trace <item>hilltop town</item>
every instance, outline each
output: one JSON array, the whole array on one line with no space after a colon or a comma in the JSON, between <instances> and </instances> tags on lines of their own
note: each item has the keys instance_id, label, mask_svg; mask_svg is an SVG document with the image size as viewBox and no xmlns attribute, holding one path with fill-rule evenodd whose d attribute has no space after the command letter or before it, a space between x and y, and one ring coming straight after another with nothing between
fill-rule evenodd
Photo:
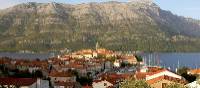
<instances>
[{"instance_id":1,"label":"hilltop town","mask_svg":"<svg viewBox=\"0 0 200 88\"><path fill-rule=\"evenodd\" d=\"M0 60L0 87L18 87L23 88L21 87L32 88L117 88L121 88L123 83L131 79L138 80L142 80L152 87L157 88L164 88L168 85L174 83L185 86L183 85L192 86L196 83L196 85L199 85L196 80L197 75L200 74L200 69L190 70L186 70L186 75L188 76L183 77L183 75L175 72L170 71L169 69L163 68L159 66L146 66L141 57L135 54L125 54L102 48L98 48L94 50L92 49L85 49L77 51L67 54L59 55L55 57L44 60L37 59L33 60L16 59L12 59L7 57L2 57ZM193 84L187 84L192 81L194 81Z\"/></svg>"}]
</instances>

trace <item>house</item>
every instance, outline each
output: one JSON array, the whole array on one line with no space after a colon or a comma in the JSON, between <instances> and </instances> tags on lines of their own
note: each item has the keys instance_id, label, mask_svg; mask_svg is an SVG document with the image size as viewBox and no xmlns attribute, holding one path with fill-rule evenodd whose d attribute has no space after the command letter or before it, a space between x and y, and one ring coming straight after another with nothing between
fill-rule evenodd
<instances>
[{"instance_id":1,"label":"house","mask_svg":"<svg viewBox=\"0 0 200 88\"><path fill-rule=\"evenodd\" d=\"M113 68L113 63L110 61L105 61L103 65L104 65L104 70L109 70Z\"/></svg>"},{"instance_id":2,"label":"house","mask_svg":"<svg viewBox=\"0 0 200 88\"><path fill-rule=\"evenodd\" d=\"M5 66L13 65L13 63L11 62L13 62L10 58L6 57L1 57L0 60L0 66L4 65Z\"/></svg>"},{"instance_id":3,"label":"house","mask_svg":"<svg viewBox=\"0 0 200 88\"><path fill-rule=\"evenodd\" d=\"M110 73L102 73L104 74L99 74L97 78L98 78L99 82L101 80L102 81L106 81L112 84L112 87L117 88L119 87L119 83L126 79L130 78L132 75L133 74L124 74Z\"/></svg>"},{"instance_id":4,"label":"house","mask_svg":"<svg viewBox=\"0 0 200 88\"><path fill-rule=\"evenodd\" d=\"M51 80L51 83L54 85L55 82L76 82L76 76L75 76L69 72L62 72L64 71L60 72L54 70L50 72L49 76Z\"/></svg>"},{"instance_id":5,"label":"house","mask_svg":"<svg viewBox=\"0 0 200 88\"><path fill-rule=\"evenodd\" d=\"M136 57L131 55L132 56L122 56L122 58L123 62L131 64L137 64L137 60Z\"/></svg>"},{"instance_id":6,"label":"house","mask_svg":"<svg viewBox=\"0 0 200 88\"><path fill-rule=\"evenodd\" d=\"M85 50L81 50L73 53L71 55L72 58L78 58L79 59L84 58L88 59L97 57L97 52L93 50L89 49L83 49Z\"/></svg>"},{"instance_id":7,"label":"house","mask_svg":"<svg viewBox=\"0 0 200 88\"><path fill-rule=\"evenodd\" d=\"M106 80L94 80L92 84L92 87L95 88L112 88L114 85L108 81Z\"/></svg>"},{"instance_id":8,"label":"house","mask_svg":"<svg viewBox=\"0 0 200 88\"><path fill-rule=\"evenodd\" d=\"M86 71L92 72L93 71L100 72L102 68L102 65L97 63L92 63L94 64L88 64L86 68L88 70Z\"/></svg>"},{"instance_id":9,"label":"house","mask_svg":"<svg viewBox=\"0 0 200 88\"><path fill-rule=\"evenodd\" d=\"M69 64L64 66L60 66L61 71L68 71L69 69L76 70L78 72L80 76L86 76L87 74L87 70L85 66L81 64L75 63L71 63Z\"/></svg>"},{"instance_id":10,"label":"house","mask_svg":"<svg viewBox=\"0 0 200 88\"><path fill-rule=\"evenodd\" d=\"M108 58L108 57L112 57L116 55L115 54L113 51L102 48L98 49L96 51L98 55L102 55Z\"/></svg>"},{"instance_id":11,"label":"house","mask_svg":"<svg viewBox=\"0 0 200 88\"><path fill-rule=\"evenodd\" d=\"M120 67L121 66L121 62L119 60L115 60L113 64L115 68L116 67Z\"/></svg>"},{"instance_id":12,"label":"house","mask_svg":"<svg viewBox=\"0 0 200 88\"><path fill-rule=\"evenodd\" d=\"M159 70L155 72L136 72L135 77L137 79L142 79L149 80L162 76L168 76L180 79L182 79L182 77L176 74L165 69L161 69L163 70Z\"/></svg>"},{"instance_id":13,"label":"house","mask_svg":"<svg viewBox=\"0 0 200 88\"><path fill-rule=\"evenodd\" d=\"M188 71L187 73L189 74L196 75L200 75L200 68L196 69L193 69Z\"/></svg>"},{"instance_id":14,"label":"house","mask_svg":"<svg viewBox=\"0 0 200 88\"><path fill-rule=\"evenodd\" d=\"M148 80L147 79L147 83L153 88L165 88L167 85L177 83L184 86L186 83L186 81L182 79L175 78L173 77L167 76L163 75L165 76L161 76Z\"/></svg>"},{"instance_id":15,"label":"house","mask_svg":"<svg viewBox=\"0 0 200 88\"><path fill-rule=\"evenodd\" d=\"M174 73L169 71L166 69L156 66L149 67L145 66L141 67L141 68L137 70L135 75L136 79L151 79L151 77L159 76L164 75L166 75L181 79L182 77Z\"/></svg>"},{"instance_id":16,"label":"house","mask_svg":"<svg viewBox=\"0 0 200 88\"><path fill-rule=\"evenodd\" d=\"M60 60L64 61L65 60L69 60L70 58L70 56L68 55L62 55L64 56L59 55L56 57Z\"/></svg>"},{"instance_id":17,"label":"house","mask_svg":"<svg viewBox=\"0 0 200 88\"><path fill-rule=\"evenodd\" d=\"M185 79L178 75L174 73L167 70L168 69L164 69L157 67L145 67L147 68L142 68L146 70L141 70L138 72L136 72L135 77L137 79L139 79L146 80L149 85L155 88L165 88L165 86L167 86L169 84L173 83L177 83L183 85L187 83Z\"/></svg>"},{"instance_id":18,"label":"house","mask_svg":"<svg viewBox=\"0 0 200 88\"><path fill-rule=\"evenodd\" d=\"M167 76L176 78L181 79L182 79L182 76L180 76L165 69L161 70L160 70L156 72L153 72L153 73L146 76L146 80L150 80L161 76Z\"/></svg>"},{"instance_id":19,"label":"house","mask_svg":"<svg viewBox=\"0 0 200 88\"><path fill-rule=\"evenodd\" d=\"M0 88L9 88L13 87L26 88L49 88L49 82L46 80L37 79L31 78L0 78Z\"/></svg>"},{"instance_id":20,"label":"house","mask_svg":"<svg viewBox=\"0 0 200 88\"><path fill-rule=\"evenodd\" d=\"M87 59L94 58L98 57L98 55L102 55L106 57L106 58L116 56L114 52L113 51L101 48L102 49L91 50L93 49L86 49L75 52L71 54L72 59L73 58L78 58L79 59L83 58Z\"/></svg>"},{"instance_id":21,"label":"house","mask_svg":"<svg viewBox=\"0 0 200 88\"><path fill-rule=\"evenodd\" d=\"M37 79L37 87L35 88L49 88L49 80L47 80Z\"/></svg>"},{"instance_id":22,"label":"house","mask_svg":"<svg viewBox=\"0 0 200 88\"><path fill-rule=\"evenodd\" d=\"M186 87L189 88L200 88L200 83L198 81L200 80L196 81L186 84Z\"/></svg>"}]
</instances>

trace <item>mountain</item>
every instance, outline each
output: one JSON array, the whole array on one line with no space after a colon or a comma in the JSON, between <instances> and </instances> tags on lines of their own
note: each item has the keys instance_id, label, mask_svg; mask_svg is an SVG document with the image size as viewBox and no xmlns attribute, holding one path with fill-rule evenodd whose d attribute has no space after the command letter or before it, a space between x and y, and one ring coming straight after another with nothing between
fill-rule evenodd
<instances>
[{"instance_id":1,"label":"mountain","mask_svg":"<svg viewBox=\"0 0 200 88\"><path fill-rule=\"evenodd\" d=\"M100 46L106 48L114 50L126 50L159 51L166 51L185 52L200 51L200 21L195 19L187 18L179 16L173 14L169 11L162 10L158 5L149 0L133 0L129 2L118 2L114 1L97 3L87 3L72 5L73 4L54 3L38 3L32 2L20 4L0 11L0 51L14 51L27 50L36 52L41 51L47 52L48 51L56 51L61 50L65 48L72 50L76 50L86 48L95 48L96 43L98 42Z\"/></svg>"}]
</instances>

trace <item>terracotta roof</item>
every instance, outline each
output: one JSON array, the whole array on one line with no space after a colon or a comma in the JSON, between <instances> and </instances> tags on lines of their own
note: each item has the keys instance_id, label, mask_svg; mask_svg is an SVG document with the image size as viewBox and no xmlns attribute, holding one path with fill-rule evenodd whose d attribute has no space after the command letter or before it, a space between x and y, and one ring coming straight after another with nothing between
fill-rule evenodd
<instances>
[{"instance_id":1,"label":"terracotta roof","mask_svg":"<svg viewBox=\"0 0 200 88\"><path fill-rule=\"evenodd\" d=\"M136 79L145 79L147 75L150 76L161 72L168 71L165 69L161 69L163 70L159 70L155 72L137 72L135 75Z\"/></svg>"},{"instance_id":2,"label":"terracotta roof","mask_svg":"<svg viewBox=\"0 0 200 88\"><path fill-rule=\"evenodd\" d=\"M139 72L135 74L135 78L138 79L145 79L147 75L151 74L153 73L148 72L142 73L144 72Z\"/></svg>"},{"instance_id":3,"label":"terracotta roof","mask_svg":"<svg viewBox=\"0 0 200 88\"><path fill-rule=\"evenodd\" d=\"M29 78L0 78L0 85L10 85L23 86L27 86L31 85L37 81L37 79Z\"/></svg>"},{"instance_id":4,"label":"terracotta roof","mask_svg":"<svg viewBox=\"0 0 200 88\"><path fill-rule=\"evenodd\" d=\"M81 87L83 88L92 88L92 86L86 85L86 86Z\"/></svg>"},{"instance_id":5,"label":"terracotta roof","mask_svg":"<svg viewBox=\"0 0 200 88\"><path fill-rule=\"evenodd\" d=\"M114 52L113 51L101 48L102 49L97 49L97 53L100 54L114 54Z\"/></svg>"},{"instance_id":6,"label":"terracotta roof","mask_svg":"<svg viewBox=\"0 0 200 88\"><path fill-rule=\"evenodd\" d=\"M166 71L169 71L166 69L161 69L163 70L159 70L155 72L150 72L150 74L148 74L149 76L159 73Z\"/></svg>"},{"instance_id":7,"label":"terracotta roof","mask_svg":"<svg viewBox=\"0 0 200 88\"><path fill-rule=\"evenodd\" d=\"M148 72L156 72L163 69L164 68L156 67L146 67L148 68Z\"/></svg>"},{"instance_id":8,"label":"terracotta roof","mask_svg":"<svg viewBox=\"0 0 200 88\"><path fill-rule=\"evenodd\" d=\"M85 50L81 50L74 53L78 55L88 54L92 54L93 52L93 50L89 49L83 49Z\"/></svg>"},{"instance_id":9,"label":"terracotta roof","mask_svg":"<svg viewBox=\"0 0 200 88\"><path fill-rule=\"evenodd\" d=\"M167 80L178 83L185 84L187 83L185 80L172 77L164 75L165 76L161 76L150 80L147 80L147 83L152 84L157 82L161 80Z\"/></svg>"},{"instance_id":10,"label":"terracotta roof","mask_svg":"<svg viewBox=\"0 0 200 88\"><path fill-rule=\"evenodd\" d=\"M101 79L105 80L113 84L115 84L121 80L123 80L128 78L133 75L129 74L122 74L110 73L106 73L99 76L100 78L101 76Z\"/></svg>"},{"instance_id":11,"label":"terracotta roof","mask_svg":"<svg viewBox=\"0 0 200 88\"><path fill-rule=\"evenodd\" d=\"M190 72L192 74L200 74L200 68L198 69L194 69L187 71Z\"/></svg>"},{"instance_id":12,"label":"terracotta roof","mask_svg":"<svg viewBox=\"0 0 200 88\"><path fill-rule=\"evenodd\" d=\"M116 84L112 82L109 81L111 80L107 80L103 79L105 80L94 80L93 82L97 83L102 81L106 81L114 85ZM106 88L115 88L113 86L109 86Z\"/></svg>"},{"instance_id":13,"label":"terracotta roof","mask_svg":"<svg viewBox=\"0 0 200 88\"><path fill-rule=\"evenodd\" d=\"M15 63L16 61L15 65L20 66L34 67L47 67L48 66L48 62L46 61L34 61L20 60L16 60Z\"/></svg>"},{"instance_id":14,"label":"terracotta roof","mask_svg":"<svg viewBox=\"0 0 200 88\"><path fill-rule=\"evenodd\" d=\"M0 64L10 64L11 62L11 60L10 59L6 60L8 59L4 59L0 58Z\"/></svg>"},{"instance_id":15,"label":"terracotta roof","mask_svg":"<svg viewBox=\"0 0 200 88\"><path fill-rule=\"evenodd\" d=\"M115 53L113 51L101 48L101 49L94 50L90 49L86 49L82 50L72 53L72 55L78 55L91 54L96 53L104 55L110 55Z\"/></svg>"}]
</instances>

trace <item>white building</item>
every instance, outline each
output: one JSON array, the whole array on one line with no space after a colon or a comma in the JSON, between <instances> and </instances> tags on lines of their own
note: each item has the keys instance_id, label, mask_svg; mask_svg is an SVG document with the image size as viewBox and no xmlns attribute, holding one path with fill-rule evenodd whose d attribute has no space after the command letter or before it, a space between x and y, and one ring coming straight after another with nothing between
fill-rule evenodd
<instances>
[{"instance_id":1,"label":"white building","mask_svg":"<svg viewBox=\"0 0 200 88\"><path fill-rule=\"evenodd\" d=\"M187 87L188 88L200 88L200 83L199 85L198 81L195 81L186 85Z\"/></svg>"},{"instance_id":2,"label":"white building","mask_svg":"<svg viewBox=\"0 0 200 88\"><path fill-rule=\"evenodd\" d=\"M37 79L37 84L36 85L37 87L35 88L49 88L49 81L47 80Z\"/></svg>"},{"instance_id":3,"label":"white building","mask_svg":"<svg viewBox=\"0 0 200 88\"><path fill-rule=\"evenodd\" d=\"M95 88L106 88L114 86L113 85L113 84L105 80L96 80L92 83L92 87Z\"/></svg>"},{"instance_id":4,"label":"white building","mask_svg":"<svg viewBox=\"0 0 200 88\"><path fill-rule=\"evenodd\" d=\"M182 79L182 77L176 74L169 71L165 69L160 71L159 71L151 75L147 75L146 78L146 80L148 80L156 78L162 76L168 76L180 79Z\"/></svg>"},{"instance_id":5,"label":"white building","mask_svg":"<svg viewBox=\"0 0 200 88\"><path fill-rule=\"evenodd\" d=\"M62 72L52 71L49 75L49 76L51 80L52 85L54 85L55 82L76 82L76 76L75 76L68 72Z\"/></svg>"},{"instance_id":6,"label":"white building","mask_svg":"<svg viewBox=\"0 0 200 88\"><path fill-rule=\"evenodd\" d=\"M120 64L119 60L117 60L113 63L114 67L120 67L121 62Z\"/></svg>"}]
</instances>

